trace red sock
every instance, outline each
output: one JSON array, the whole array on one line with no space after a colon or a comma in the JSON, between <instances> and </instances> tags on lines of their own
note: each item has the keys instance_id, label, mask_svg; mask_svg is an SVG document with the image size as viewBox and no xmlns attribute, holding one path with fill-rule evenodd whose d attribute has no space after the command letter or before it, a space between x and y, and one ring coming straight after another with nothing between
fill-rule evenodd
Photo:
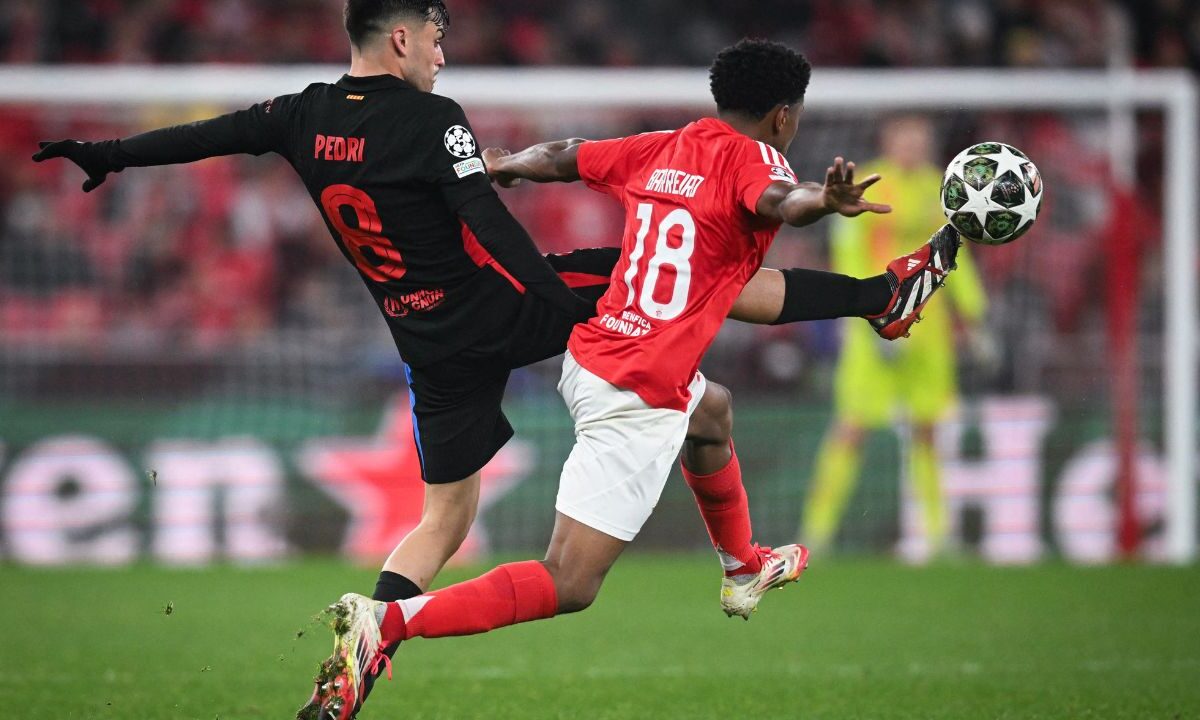
<instances>
[{"instance_id":1,"label":"red sock","mask_svg":"<svg viewBox=\"0 0 1200 720\"><path fill-rule=\"evenodd\" d=\"M381 628L384 644L388 645L415 637L427 638L476 634L502 627L528 621L553 617L557 609L557 595L551 576L539 561L528 561L500 566L477 578L413 598L390 603Z\"/></svg>"},{"instance_id":2,"label":"red sock","mask_svg":"<svg viewBox=\"0 0 1200 720\"><path fill-rule=\"evenodd\" d=\"M714 546L722 556L721 560L727 576L756 573L761 569L761 560L751 544L752 534L747 495L742 480L739 462L731 442L731 458L726 467L711 475L695 475L683 466L683 474L694 495Z\"/></svg>"}]
</instances>

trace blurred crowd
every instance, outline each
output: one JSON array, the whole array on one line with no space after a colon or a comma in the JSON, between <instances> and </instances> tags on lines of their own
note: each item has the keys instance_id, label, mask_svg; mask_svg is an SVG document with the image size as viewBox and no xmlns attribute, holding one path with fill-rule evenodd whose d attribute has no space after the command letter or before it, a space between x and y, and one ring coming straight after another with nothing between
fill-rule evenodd
<instances>
[{"instance_id":1,"label":"blurred crowd","mask_svg":"<svg viewBox=\"0 0 1200 720\"><path fill-rule=\"evenodd\" d=\"M165 112L161 109L15 108L0 113L0 346L53 345L103 352L135 348L211 352L268 337L279 332L353 327L382 330L366 292L331 240L320 214L290 166L276 158L232 157L173 167L136 169L114 176L93 194L80 193L81 172L65 161L34 165L27 157L45 137L123 137L141 129L201 119L218 111L214 107ZM619 206L581 186L558 186L505 195L509 205L548 253L618 243L623 223ZM533 142L529 129L512 136L516 117L498 123L495 115L475 128L488 136Z\"/></svg>"},{"instance_id":2,"label":"blurred crowd","mask_svg":"<svg viewBox=\"0 0 1200 720\"><path fill-rule=\"evenodd\" d=\"M706 63L719 48L744 35L775 38L799 45L819 65L890 67L943 66L1096 67L1108 62L1110 10L1121 5L1126 11L1134 61L1141 66L1200 67L1200 5L1190 0L762 0L752 3L731 3L726 0L533 0L517 3L488 0L451 0L453 26L447 54L451 63L498 65L692 65ZM7 0L0 5L0 61L12 63L261 63L342 62L346 55L346 40L339 28L342 0Z\"/></svg>"},{"instance_id":3,"label":"blurred crowd","mask_svg":"<svg viewBox=\"0 0 1200 720\"><path fill-rule=\"evenodd\" d=\"M387 341L367 295L329 237L318 212L288 166L277 159L232 158L179 167L128 171L94 194L80 194L81 173L64 162L37 166L27 160L40 138L104 138L208 116L218 108L190 108L182 116L155 109L8 107L0 115L0 348L53 345L108 353L125 348L216 353L286 332L357 328ZM522 3L452 0L453 28L447 51L451 63L588 65L705 64L716 49L743 35L772 36L802 47L821 66L1103 66L1107 61L1107 4L1098 0L767 0L733 5L725 0L634 2L626 0L532 0ZM0 58L9 63L232 62L344 62L347 49L339 25L340 0L6 0L0 4ZM1089 286L1102 270L1096 248L1110 219L1103 117L1047 114L1013 116L962 113L938 117L941 162L983 135L1015 142L1038 161L1054 194L1039 225L1037 248L1026 243L979 254L988 288L1008 288L1019 302L997 298L995 313L1013 329L1043 326L1062 333L1100 322L1098 309L1087 312ZM504 198L546 252L616 243L622 228L621 208L583 187L548 186L508 192ZM832 357L838 343L832 325L812 324L801 327L751 330L731 324L734 341L718 344L711 356L746 377L793 382L807 362L787 348L803 347L805 357ZM1137 64L1200 67L1200 5L1186 0L1146 0L1128 5ZM829 147L863 160L878 151L872 118L812 114L791 159L802 176L819 177ZM488 142L516 146L546 138L529 117L476 117L476 129ZM769 262L777 266L825 267L821 226L794 243L782 238ZM1148 207L1157 209L1161 123L1142 122L1141 174ZM585 129L597 137L674 126L690 119L662 114L611 118ZM1039 347L1078 359L1103 355L1083 347ZM1146 238L1158 234L1153 212L1140 225Z\"/></svg>"}]
</instances>

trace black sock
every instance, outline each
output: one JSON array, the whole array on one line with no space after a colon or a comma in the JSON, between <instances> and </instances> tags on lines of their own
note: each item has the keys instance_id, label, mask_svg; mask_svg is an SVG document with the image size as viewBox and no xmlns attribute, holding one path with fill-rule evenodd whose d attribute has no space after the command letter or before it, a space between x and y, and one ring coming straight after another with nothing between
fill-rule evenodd
<instances>
[{"instance_id":1,"label":"black sock","mask_svg":"<svg viewBox=\"0 0 1200 720\"><path fill-rule=\"evenodd\" d=\"M420 588L409 579L401 575L385 570L380 573L372 599L387 602L409 599L423 594Z\"/></svg>"},{"instance_id":2,"label":"black sock","mask_svg":"<svg viewBox=\"0 0 1200 720\"><path fill-rule=\"evenodd\" d=\"M785 280L785 296L782 310L778 319L772 324L779 325L793 322L876 315L883 313L891 300L892 290L884 274L863 280L836 273L795 268L782 270Z\"/></svg>"},{"instance_id":3,"label":"black sock","mask_svg":"<svg viewBox=\"0 0 1200 720\"><path fill-rule=\"evenodd\" d=\"M423 594L420 588L406 577L399 574L384 570L380 573L372 599L385 602L393 602L413 598ZM364 678L363 701L370 694L378 674L374 673L367 673ZM384 649L384 653L390 658L394 655L399 646L398 642Z\"/></svg>"}]
</instances>

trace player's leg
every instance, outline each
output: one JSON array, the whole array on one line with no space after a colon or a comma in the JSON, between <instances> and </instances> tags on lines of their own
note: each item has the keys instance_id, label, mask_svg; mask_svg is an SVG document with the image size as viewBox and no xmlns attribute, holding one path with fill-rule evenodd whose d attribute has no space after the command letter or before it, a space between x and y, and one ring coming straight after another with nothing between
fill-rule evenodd
<instances>
[{"instance_id":1,"label":"player's leg","mask_svg":"<svg viewBox=\"0 0 1200 720\"><path fill-rule=\"evenodd\" d=\"M377 600L391 601L418 595L429 586L445 564L462 545L475 518L478 506L481 472L477 472L460 481L441 484L426 484L423 507L420 522L391 553L384 565L380 584L373 596ZM406 578L417 591L407 587L399 594L391 590L390 576Z\"/></svg>"},{"instance_id":2,"label":"player's leg","mask_svg":"<svg viewBox=\"0 0 1200 720\"><path fill-rule=\"evenodd\" d=\"M401 642L419 637L432 638L479 634L503 627L583 610L592 604L607 573L628 542L559 513L546 559L504 564L476 578L409 599L385 603L352 594L345 595L331 609L335 616L335 651L318 676L318 690L297 716L303 720L346 720L353 717L366 697L360 690L367 678L374 678L385 668L390 672L390 654Z\"/></svg>"},{"instance_id":3,"label":"player's leg","mask_svg":"<svg viewBox=\"0 0 1200 720\"><path fill-rule=\"evenodd\" d=\"M748 323L770 325L804 321L850 317L864 317L884 312L892 298L892 290L885 274L862 280L836 273L798 268L779 270L763 268L754 275L743 289L730 312L729 318Z\"/></svg>"},{"instance_id":4,"label":"player's leg","mask_svg":"<svg viewBox=\"0 0 1200 720\"><path fill-rule=\"evenodd\" d=\"M593 299L599 299L610 283L613 270L620 258L621 247L602 247L581 249L566 253L545 255L546 260L566 284L578 293Z\"/></svg>"},{"instance_id":5,"label":"player's leg","mask_svg":"<svg viewBox=\"0 0 1200 720\"><path fill-rule=\"evenodd\" d=\"M504 565L479 578L398 603L400 614L390 609L382 631L385 644L411 638L472 634L519 622L582 609L591 604L608 569L646 521L661 494L673 460L684 441L689 414L649 407L633 392L616 388L584 369L567 354L559 387L575 422L577 440L562 470L556 506L558 516L545 561ZM704 392L703 378L694 384L697 405Z\"/></svg>"},{"instance_id":6,"label":"player's leg","mask_svg":"<svg viewBox=\"0 0 1200 720\"><path fill-rule=\"evenodd\" d=\"M681 466L685 480L692 491L726 576L758 573L763 562L752 542L752 530L748 501L732 439L733 416L731 395L727 389L709 381L704 395L691 419L681 455Z\"/></svg>"},{"instance_id":7,"label":"player's leg","mask_svg":"<svg viewBox=\"0 0 1200 720\"><path fill-rule=\"evenodd\" d=\"M863 317L884 312L891 301L893 292L884 274L863 280L835 273L803 269L777 270L764 267L753 276L737 299L729 315L733 319L748 323L765 325L844 317ZM585 297L596 300L607 290L613 269L620 258L620 248L589 248L561 254L546 255L547 260L568 286Z\"/></svg>"},{"instance_id":8,"label":"player's leg","mask_svg":"<svg viewBox=\"0 0 1200 720\"><path fill-rule=\"evenodd\" d=\"M882 342L866 327L860 324L844 325L843 342L834 377L834 420L817 453L803 512L801 535L810 548L818 552L831 546L858 479L861 460L861 451L866 429L886 426L891 418L897 395L895 372L882 350L896 347Z\"/></svg>"},{"instance_id":9,"label":"player's leg","mask_svg":"<svg viewBox=\"0 0 1200 720\"><path fill-rule=\"evenodd\" d=\"M935 427L928 423L915 423L911 430L908 464L913 490L921 508L922 521L928 555L933 558L944 549L948 531L947 517L941 482L940 469L934 442Z\"/></svg>"},{"instance_id":10,"label":"player's leg","mask_svg":"<svg viewBox=\"0 0 1200 720\"><path fill-rule=\"evenodd\" d=\"M383 644L389 645L417 637L429 638L477 634L509 625L585 610L594 601L607 573L628 543L558 512L546 557L542 562L528 561L499 566L482 576L395 604L395 609L388 609L380 626Z\"/></svg>"},{"instance_id":11,"label":"player's leg","mask_svg":"<svg viewBox=\"0 0 1200 720\"><path fill-rule=\"evenodd\" d=\"M836 273L802 269L772 270L763 268L747 284L731 310L729 318L756 324L776 324L846 317L865 317L878 335L891 340L907 335L912 324L919 321L921 312L955 266L955 257L961 241L956 230L948 225L935 232L930 240L912 253L893 260L882 275L861 280Z\"/></svg>"},{"instance_id":12,"label":"player's leg","mask_svg":"<svg viewBox=\"0 0 1200 720\"><path fill-rule=\"evenodd\" d=\"M414 440L426 486L421 522L390 553L378 577L371 599L388 602L413 598L422 594L466 538L477 512L482 468L514 433L500 407L508 374L502 364L466 354L429 368L405 368L410 392ZM313 696L302 712L313 712L329 702L339 702L328 691L330 671L326 667L317 676ZM359 704L372 691L376 674L363 673ZM335 654L346 649L346 643L339 639ZM384 649L389 659L395 646Z\"/></svg>"},{"instance_id":13,"label":"player's leg","mask_svg":"<svg viewBox=\"0 0 1200 720\"><path fill-rule=\"evenodd\" d=\"M382 570L374 598L389 601L412 597L425 590L450 557L459 549L474 520L477 511L482 468L514 434L500 407L508 374L506 369L491 367L475 358L450 359L433 368L407 368L413 418L414 438L426 487L421 521L391 553Z\"/></svg>"},{"instance_id":14,"label":"player's leg","mask_svg":"<svg viewBox=\"0 0 1200 720\"><path fill-rule=\"evenodd\" d=\"M562 614L582 611L593 603L607 573L628 543L582 523L561 513L557 513L555 525L545 559L543 563L553 579L556 592L558 613Z\"/></svg>"},{"instance_id":15,"label":"player's leg","mask_svg":"<svg viewBox=\"0 0 1200 720\"><path fill-rule=\"evenodd\" d=\"M350 616L346 623L351 627L361 627L359 634L366 638L366 657L382 655L382 650L417 637L432 638L479 634L503 627L584 610L593 602L607 573L628 543L559 513L545 560L511 563L499 566L479 577L416 597L391 603L378 603L353 595L345 596L340 602ZM379 669L377 663L363 663L367 674L375 674ZM347 641L345 645L357 648L358 644Z\"/></svg>"},{"instance_id":16,"label":"player's leg","mask_svg":"<svg viewBox=\"0 0 1200 720\"><path fill-rule=\"evenodd\" d=\"M577 441L563 469L556 506L560 516L545 563L532 561L503 565L480 577L405 600L386 604L348 593L334 607L335 649L318 674L314 696L302 710L300 717L342 720L352 717L365 698L364 686L390 659L386 651L405 639L474 634L522 622L551 617L561 609L567 613L590 605L608 568L649 517L669 474L670 465L682 446L693 405L685 413L648 407L634 392L619 390L581 367L567 354L560 389L576 423ZM702 376L692 385L697 404L704 393Z\"/></svg>"},{"instance_id":17,"label":"player's leg","mask_svg":"<svg viewBox=\"0 0 1200 720\"><path fill-rule=\"evenodd\" d=\"M948 519L942 488L940 466L935 443L935 430L937 425L958 402L957 369L953 320L946 307L932 308L921 333L905 346L897 372L902 395L902 401L912 425L907 446L907 468L914 495L920 506L926 551L931 558L943 549L948 535Z\"/></svg>"},{"instance_id":18,"label":"player's leg","mask_svg":"<svg viewBox=\"0 0 1200 720\"><path fill-rule=\"evenodd\" d=\"M846 507L857 482L864 431L862 427L843 421L836 421L823 440L817 454L812 477L812 483L806 499L802 523L802 535L811 548L821 550L828 549L832 544Z\"/></svg>"},{"instance_id":19,"label":"player's leg","mask_svg":"<svg viewBox=\"0 0 1200 720\"><path fill-rule=\"evenodd\" d=\"M458 551L466 537L477 512L481 472L475 472L464 480L442 484L426 484L421 520L416 528L409 532L389 556L381 571L371 598L376 601L391 602L413 598L421 595L452 556ZM369 672L364 678L361 702L372 692L377 675ZM397 648L394 644L382 651L390 658ZM319 697L320 691L319 681L310 704Z\"/></svg>"},{"instance_id":20,"label":"player's leg","mask_svg":"<svg viewBox=\"0 0 1200 720\"><path fill-rule=\"evenodd\" d=\"M477 634L519 623L552 617L559 611L555 581L546 565L535 560L502 565L476 578L408 599L385 603L349 592L329 608L335 635L334 652L321 666L312 698L297 714L298 720L348 720L356 715L378 675L385 670L391 675L391 656L402 641L418 637L431 638Z\"/></svg>"},{"instance_id":21,"label":"player's leg","mask_svg":"<svg viewBox=\"0 0 1200 720\"><path fill-rule=\"evenodd\" d=\"M932 240L913 253L893 261L883 274L865 279L829 272L799 268L779 270L764 267L753 276L735 302L728 318L748 323L768 325L847 317L862 317L874 320L873 327L891 340L904 334L944 279L942 275L953 270L953 251L958 248L944 239L934 246ZM561 277L577 293L597 301L608 288L612 271L620 257L620 248L592 248L545 256ZM928 269L930 280L921 284ZM566 345L565 338L553 345ZM542 356L558 354L551 351Z\"/></svg>"},{"instance_id":22,"label":"player's leg","mask_svg":"<svg viewBox=\"0 0 1200 720\"><path fill-rule=\"evenodd\" d=\"M807 565L808 551L800 545L788 545L777 548L762 547L752 543L753 533L748 500L732 438L733 417L731 393L722 386L709 382L700 403L691 417L681 456L681 465L685 480L692 491L723 570L721 604L727 615L748 618L766 591L797 580Z\"/></svg>"}]
</instances>

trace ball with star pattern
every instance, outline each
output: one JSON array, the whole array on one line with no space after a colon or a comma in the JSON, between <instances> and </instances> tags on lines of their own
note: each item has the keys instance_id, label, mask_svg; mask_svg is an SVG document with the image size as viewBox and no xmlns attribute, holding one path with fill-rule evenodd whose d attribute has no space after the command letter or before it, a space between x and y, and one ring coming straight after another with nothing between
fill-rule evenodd
<instances>
[{"instance_id":1,"label":"ball with star pattern","mask_svg":"<svg viewBox=\"0 0 1200 720\"><path fill-rule=\"evenodd\" d=\"M946 217L962 236L976 243L996 245L1009 243L1027 232L1038 216L1043 198L1043 184L1039 171L1026 155L1011 145L999 142L983 142L969 147L951 161L945 173L941 190L941 204Z\"/></svg>"}]
</instances>

